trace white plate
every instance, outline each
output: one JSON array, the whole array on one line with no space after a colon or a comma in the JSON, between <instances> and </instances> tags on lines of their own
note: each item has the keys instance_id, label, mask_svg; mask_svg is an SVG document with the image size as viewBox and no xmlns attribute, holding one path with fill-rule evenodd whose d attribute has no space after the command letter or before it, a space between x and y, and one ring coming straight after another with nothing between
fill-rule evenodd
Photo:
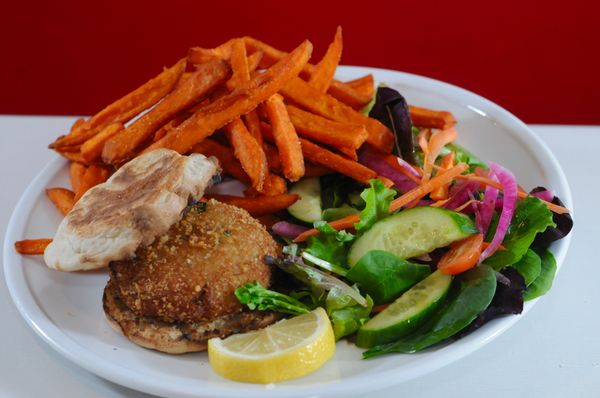
<instances>
[{"instance_id":1,"label":"white plate","mask_svg":"<svg viewBox=\"0 0 600 398\"><path fill-rule=\"evenodd\" d=\"M31 327L55 350L84 368L104 378L131 388L158 395L228 397L277 397L355 395L393 385L435 370L476 350L499 335L524 316L509 316L492 321L477 331L459 341L412 355L391 355L367 361L361 359L361 350L343 341L338 343L335 358L318 371L303 378L267 386L230 382L212 372L205 353L172 356L141 348L114 332L105 321L101 303L102 292L107 278L107 272L63 273L46 269L41 257L27 257L16 254L13 247L14 241L30 237L52 237L61 218L45 196L44 189L51 186L68 186L67 164L60 158L47 166L33 181L22 196L9 222L4 243L4 271L10 293L20 313ZM459 142L483 158L503 164L515 173L521 185L528 189L541 185L553 188L568 206L572 208L571 194L565 176L554 156L526 125L505 110L483 98L457 87L427 78L393 71L359 67L340 67L338 77L343 81L372 72L377 80L400 90L409 103L453 112L458 120ZM563 262L570 240L570 236L553 245L559 268ZM535 300L525 304L525 313L535 304Z\"/></svg>"}]
</instances>

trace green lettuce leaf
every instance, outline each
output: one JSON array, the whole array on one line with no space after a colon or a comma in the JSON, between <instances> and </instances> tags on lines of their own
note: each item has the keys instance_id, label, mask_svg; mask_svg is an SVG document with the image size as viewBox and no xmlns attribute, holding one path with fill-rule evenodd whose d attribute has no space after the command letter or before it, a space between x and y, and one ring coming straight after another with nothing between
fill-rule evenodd
<instances>
[{"instance_id":1,"label":"green lettuce leaf","mask_svg":"<svg viewBox=\"0 0 600 398\"><path fill-rule=\"evenodd\" d=\"M335 230L331 225L324 221L318 221L314 223L314 227L322 233L312 236L308 240L308 244L306 248L307 252L317 257L335 265L347 267L347 254L350 243L354 240L355 236L343 230L339 231Z\"/></svg>"},{"instance_id":2,"label":"green lettuce leaf","mask_svg":"<svg viewBox=\"0 0 600 398\"><path fill-rule=\"evenodd\" d=\"M366 231L377 221L389 215L389 210L390 204L396 195L397 191L385 187L381 181L374 179L370 181L370 187L364 190L361 194L361 196L366 203L365 207L360 214L360 221L354 225L358 234Z\"/></svg>"},{"instance_id":3,"label":"green lettuce leaf","mask_svg":"<svg viewBox=\"0 0 600 398\"><path fill-rule=\"evenodd\" d=\"M264 288L259 282L255 281L252 283L248 283L241 287L235 290L235 295L241 303L246 305L249 309L253 310L257 309L261 311L270 310L294 315L298 315L309 312L311 309L301 302L294 298L281 293Z\"/></svg>"},{"instance_id":4,"label":"green lettuce leaf","mask_svg":"<svg viewBox=\"0 0 600 398\"><path fill-rule=\"evenodd\" d=\"M522 258L530 247L535 238L538 233L545 231L548 226L555 226L552 217L552 213L545 204L535 197L530 196L519 201L516 207L514 216L502 244L506 250L498 250L490 257L483 262L498 270L505 266L514 264ZM492 224L490 229L495 228Z\"/></svg>"}]
</instances>

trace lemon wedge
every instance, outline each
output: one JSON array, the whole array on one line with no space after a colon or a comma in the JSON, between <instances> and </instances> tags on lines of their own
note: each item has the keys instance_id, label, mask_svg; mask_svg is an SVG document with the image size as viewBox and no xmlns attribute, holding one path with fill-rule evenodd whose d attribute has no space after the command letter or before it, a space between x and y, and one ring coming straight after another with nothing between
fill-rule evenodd
<instances>
[{"instance_id":1,"label":"lemon wedge","mask_svg":"<svg viewBox=\"0 0 600 398\"><path fill-rule=\"evenodd\" d=\"M208 351L209 361L214 371L224 377L235 381L255 383L271 383L301 377L318 369L335 354L335 340L334 333L326 313L322 308L318 308L312 312L280 321L261 330L240 334L233 335L225 339L215 338L208 340Z\"/></svg>"}]
</instances>

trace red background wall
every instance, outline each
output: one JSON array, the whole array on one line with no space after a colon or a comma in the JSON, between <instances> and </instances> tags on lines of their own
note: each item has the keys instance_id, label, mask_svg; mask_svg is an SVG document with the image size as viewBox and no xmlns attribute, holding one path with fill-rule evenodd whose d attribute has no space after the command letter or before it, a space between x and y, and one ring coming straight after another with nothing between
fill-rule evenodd
<instances>
[{"instance_id":1,"label":"red background wall","mask_svg":"<svg viewBox=\"0 0 600 398\"><path fill-rule=\"evenodd\" d=\"M334 2L306 0L302 2L284 1L128 1L95 3L83 1L49 2L13 2L3 5L0 17L0 114L90 114L158 73L162 66L172 64L192 46L212 47L234 36L252 35L282 49L291 49L307 37L315 44L315 56L321 56L339 24L344 28L343 64L375 66L425 75L461 86L493 100L529 123L600 124L600 29L598 22L600 2L592 0L551 1L446 1Z\"/></svg>"}]
</instances>

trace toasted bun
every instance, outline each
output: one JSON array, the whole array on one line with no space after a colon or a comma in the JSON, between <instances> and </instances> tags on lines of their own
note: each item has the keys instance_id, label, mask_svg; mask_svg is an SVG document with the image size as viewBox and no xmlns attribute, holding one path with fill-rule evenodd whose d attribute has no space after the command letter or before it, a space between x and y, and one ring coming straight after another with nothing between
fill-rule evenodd
<instances>
[{"instance_id":1,"label":"toasted bun","mask_svg":"<svg viewBox=\"0 0 600 398\"><path fill-rule=\"evenodd\" d=\"M217 161L199 154L183 156L172 150L159 149L138 157L124 165L106 182L98 185L86 192L62 221L52 243L45 249L44 258L48 267L64 271L90 270L107 266L110 261L131 258L140 245L148 245L158 236L163 234L181 218L181 213L191 198L200 198L219 170Z\"/></svg>"}]
</instances>

